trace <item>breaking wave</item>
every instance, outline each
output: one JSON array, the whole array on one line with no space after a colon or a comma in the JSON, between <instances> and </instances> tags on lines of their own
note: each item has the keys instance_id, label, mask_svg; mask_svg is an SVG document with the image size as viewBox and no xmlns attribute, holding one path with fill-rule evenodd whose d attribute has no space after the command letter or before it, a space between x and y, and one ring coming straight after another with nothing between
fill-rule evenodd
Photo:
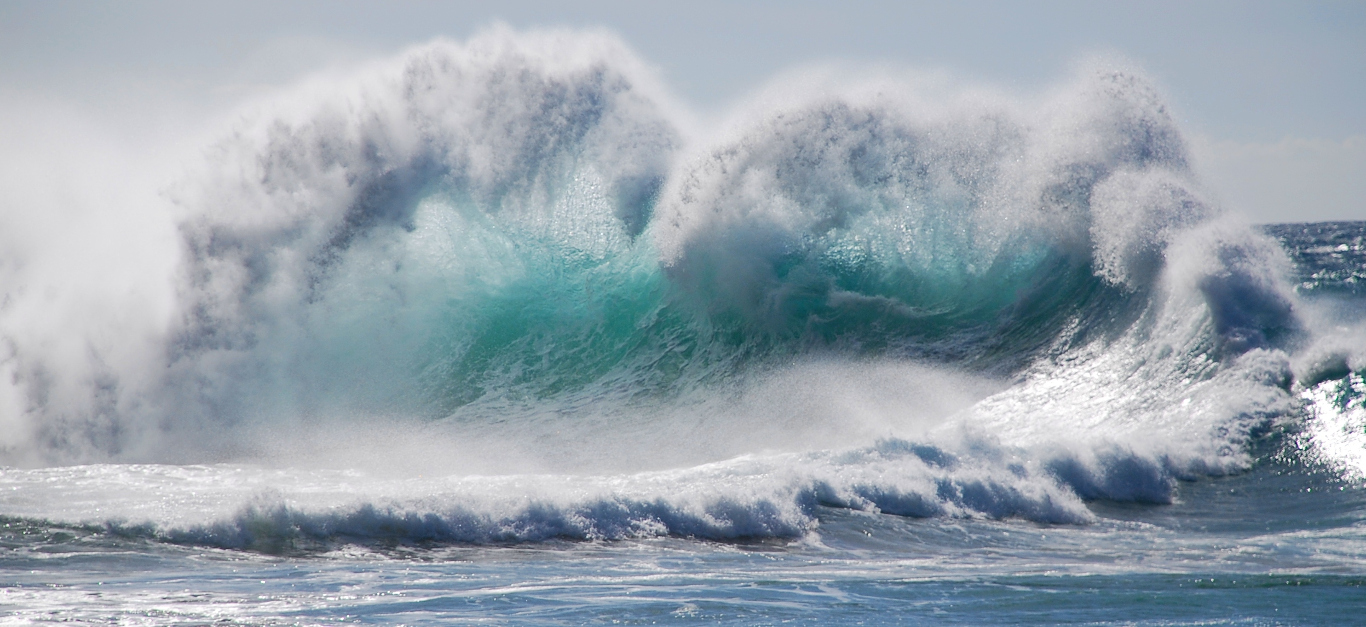
<instances>
[{"instance_id":1,"label":"breaking wave","mask_svg":"<svg viewBox=\"0 0 1366 627\"><path fill-rule=\"evenodd\" d=\"M180 541L244 548L340 537L476 542L680 535L710 538L797 537L814 528L821 506L918 516L1019 517L1043 522L1088 523L1087 499L1169 503L1179 480L1246 469L1256 440L1328 402L1322 384L1359 390L1362 347L1325 336L1288 280L1291 263L1275 240L1246 226L1205 197L1172 114L1139 69L1097 61L1046 95L1025 98L902 75L778 82L706 134L628 48L607 34L491 30L465 43L434 42L335 82L316 83L243 120L160 196L175 219L175 269L144 283L170 286L165 323L129 322L129 296L111 296L92 311L86 299L53 298L27 258L0 264L0 461L27 466L112 462L352 466L407 477L369 485L364 497L321 503L304 497L351 481L328 474L313 488L256 487L188 505L200 521L149 514L129 500L116 527ZM163 466L93 466L73 486L120 480ZM81 322L64 327L34 321L55 306ZM80 517L10 505L9 514L68 520ZM188 466L217 477L241 466ZM99 274L102 260L91 257L78 271Z\"/></svg>"}]
</instances>

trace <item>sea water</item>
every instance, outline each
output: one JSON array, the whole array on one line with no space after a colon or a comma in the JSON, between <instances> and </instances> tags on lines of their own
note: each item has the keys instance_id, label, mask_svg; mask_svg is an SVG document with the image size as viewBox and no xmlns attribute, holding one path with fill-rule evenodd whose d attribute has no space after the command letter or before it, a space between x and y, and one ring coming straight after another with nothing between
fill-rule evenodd
<instances>
[{"instance_id":1,"label":"sea water","mask_svg":"<svg viewBox=\"0 0 1366 627\"><path fill-rule=\"evenodd\" d=\"M435 42L339 79L313 83L242 120L160 193L175 239L163 274L133 276L130 291L62 289L62 276L114 276L105 259L77 259L48 274L41 256L0 264L0 622L111 624L1354 624L1366 607L1366 223L1250 226L1207 196L1171 112L1139 69L1096 62L1046 94L1025 98L908 75L819 76L773 84L725 119L699 123L623 44L602 33L492 31L464 43Z\"/></svg>"}]
</instances>

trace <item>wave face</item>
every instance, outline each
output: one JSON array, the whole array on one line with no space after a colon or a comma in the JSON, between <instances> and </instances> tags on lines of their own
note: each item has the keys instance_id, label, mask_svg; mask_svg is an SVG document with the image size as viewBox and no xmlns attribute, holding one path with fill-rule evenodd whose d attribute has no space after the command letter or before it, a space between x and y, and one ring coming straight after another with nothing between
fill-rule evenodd
<instances>
[{"instance_id":1,"label":"wave face","mask_svg":"<svg viewBox=\"0 0 1366 627\"><path fill-rule=\"evenodd\" d=\"M702 133L628 48L606 35L492 30L463 44L438 42L312 90L242 122L163 195L175 207L178 256L171 321L154 333L128 334L146 360L112 359L102 338L61 338L59 351L13 315L3 325L4 461L35 466L96 462L249 462L276 465L364 466L411 479L368 486L363 497L313 501L308 486L262 501L258 490L233 490L186 520L147 513L130 501L119 520L149 520L155 536L234 547L311 537L397 534L411 539L474 542L667 534L719 538L801 536L824 506L919 516L1018 517L1047 522L1089 523L1088 499L1169 503L1179 480L1248 468L1259 438L1298 418L1321 384L1360 389L1362 347L1327 338L1287 279L1291 262L1274 240L1239 223L1205 198L1172 115L1138 70L1094 65L1044 97L1026 99L895 76L774 86L712 133ZM145 481L113 466L94 466L70 485ZM18 270L6 274L6 303L37 299ZM31 511L28 516L83 519L83 514ZM119 335L121 321L111 313L102 333ZM425 471L451 477L444 483L410 478Z\"/></svg>"}]
</instances>

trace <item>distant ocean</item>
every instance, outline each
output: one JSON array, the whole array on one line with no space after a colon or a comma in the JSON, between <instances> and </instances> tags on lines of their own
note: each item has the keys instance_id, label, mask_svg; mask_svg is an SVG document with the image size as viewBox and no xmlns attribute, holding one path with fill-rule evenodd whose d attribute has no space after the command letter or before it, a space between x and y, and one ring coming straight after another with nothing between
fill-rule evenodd
<instances>
[{"instance_id":1,"label":"distant ocean","mask_svg":"<svg viewBox=\"0 0 1366 627\"><path fill-rule=\"evenodd\" d=\"M464 43L434 43L295 94L247 116L161 193L175 222L176 270L137 280L166 287L168 307L152 330L119 297L62 311L21 262L0 264L0 624L237 625L438 624L1018 625L1338 625L1366 623L1366 221L1252 226L1212 202L1200 186L1179 127L1140 70L1094 66L1041 98L1026 99L889 75L772 85L723 121L701 121L675 103L647 65L607 35L492 30Z\"/></svg>"}]
</instances>

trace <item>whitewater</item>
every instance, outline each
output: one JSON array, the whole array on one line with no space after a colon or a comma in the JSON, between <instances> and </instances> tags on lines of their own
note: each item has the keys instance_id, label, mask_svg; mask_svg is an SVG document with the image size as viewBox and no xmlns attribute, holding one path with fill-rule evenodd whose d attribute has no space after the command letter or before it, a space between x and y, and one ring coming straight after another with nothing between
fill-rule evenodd
<instances>
[{"instance_id":1,"label":"whitewater","mask_svg":"<svg viewBox=\"0 0 1366 627\"><path fill-rule=\"evenodd\" d=\"M0 215L0 622L152 625L493 624L1352 624L1366 604L1366 222L1252 226L1202 183L1176 118L1146 73L1122 59L1092 58L1046 92L1024 95L909 71L818 68L777 78L723 116L698 116L675 98L651 66L610 33L491 28L465 42L436 41L346 72L321 75L251 107L130 202L100 197L98 219L51 219L46 196L7 177Z\"/></svg>"}]
</instances>

